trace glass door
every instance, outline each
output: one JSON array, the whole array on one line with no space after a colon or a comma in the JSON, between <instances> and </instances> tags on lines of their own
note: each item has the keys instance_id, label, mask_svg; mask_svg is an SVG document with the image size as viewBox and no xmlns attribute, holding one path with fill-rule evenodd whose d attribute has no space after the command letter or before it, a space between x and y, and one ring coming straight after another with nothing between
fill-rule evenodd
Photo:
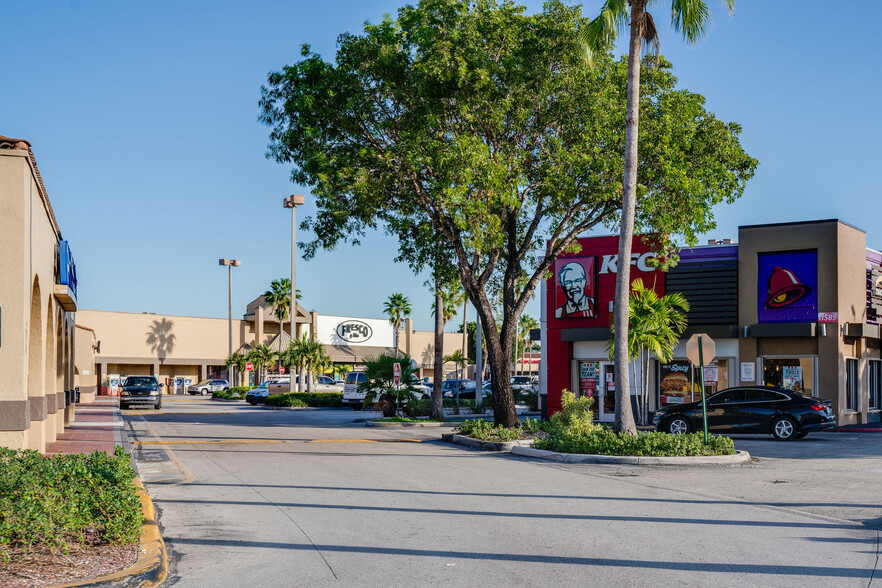
<instances>
[{"instance_id":1,"label":"glass door","mask_svg":"<svg viewBox=\"0 0 882 588\"><path fill-rule=\"evenodd\" d=\"M600 366L600 375L599 390L600 396L598 400L599 412L599 420L603 422L613 422L615 418L616 402L616 388L613 363L609 362L602 362Z\"/></svg>"}]
</instances>

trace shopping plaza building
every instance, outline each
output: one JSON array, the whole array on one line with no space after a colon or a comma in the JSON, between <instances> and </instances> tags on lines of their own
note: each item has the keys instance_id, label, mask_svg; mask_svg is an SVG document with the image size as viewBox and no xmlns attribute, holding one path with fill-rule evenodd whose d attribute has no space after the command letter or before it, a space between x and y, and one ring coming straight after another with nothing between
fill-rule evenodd
<instances>
[{"instance_id":1,"label":"shopping plaza building","mask_svg":"<svg viewBox=\"0 0 882 588\"><path fill-rule=\"evenodd\" d=\"M649 361L649 412L663 406L700 400L700 373L686 358L685 341L696 332L705 334L715 341L716 357L704 371L707 394L734 385L780 386L831 401L839 425L880 421L882 374L880 355L880 322L882 318L882 252L867 248L865 232L838 220L817 221L746 226L739 227L738 243L727 240L681 251L679 265L667 272L656 271L648 261L654 255L638 236L634 241L630 275L661 294L679 292L689 301L688 324L671 362ZM555 272L544 284L541 322L542 356L541 387L549 413L560 409L562 389L595 397L599 421L611 421L616 413L614 367L607 352L617 271L617 237L580 238L581 251L563 256L555 262ZM640 389L640 373L633 391Z\"/></svg>"},{"instance_id":2,"label":"shopping plaza building","mask_svg":"<svg viewBox=\"0 0 882 588\"><path fill-rule=\"evenodd\" d=\"M0 215L0 446L42 450L55 439L72 417L76 374L74 365L76 293L77 289L76 271L69 244L63 238L29 142L0 135L0 197L3 211Z\"/></svg>"}]
</instances>

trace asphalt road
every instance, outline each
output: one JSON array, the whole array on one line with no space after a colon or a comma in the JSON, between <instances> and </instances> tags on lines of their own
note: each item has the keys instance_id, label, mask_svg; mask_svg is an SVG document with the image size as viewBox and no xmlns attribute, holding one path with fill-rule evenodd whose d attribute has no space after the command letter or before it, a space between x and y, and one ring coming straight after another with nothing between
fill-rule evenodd
<instances>
[{"instance_id":1,"label":"asphalt road","mask_svg":"<svg viewBox=\"0 0 882 588\"><path fill-rule=\"evenodd\" d=\"M564 586L593 584L603 586L880 586L877 568L882 524L882 434L819 434L788 444L757 437L736 439L736 445L758 458L752 465L733 467L636 467L556 464L501 454L479 452L440 442L440 429L376 429L354 422L368 415L346 410L272 411L247 405L189 398L166 401L162 412L140 411L125 416L141 474L157 507L164 538L173 558L168 585L187 587L246 586Z\"/></svg>"}]
</instances>

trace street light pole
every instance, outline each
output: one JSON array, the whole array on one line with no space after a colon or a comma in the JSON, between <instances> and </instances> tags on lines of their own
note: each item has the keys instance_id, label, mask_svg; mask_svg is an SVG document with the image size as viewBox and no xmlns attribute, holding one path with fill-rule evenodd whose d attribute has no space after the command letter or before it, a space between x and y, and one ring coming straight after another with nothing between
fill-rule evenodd
<instances>
[{"instance_id":1,"label":"street light pole","mask_svg":"<svg viewBox=\"0 0 882 588\"><path fill-rule=\"evenodd\" d=\"M289 314L290 322L290 336L292 343L296 337L296 311L297 307L296 296L296 206L304 204L304 195L293 194L283 199L283 207L291 209L291 300L291 305ZM301 373L298 379L298 392L301 391L302 381L305 375ZM293 390L293 376L292 374L291 385L289 390ZM281 337L282 326L280 323L280 335Z\"/></svg>"},{"instance_id":2,"label":"street light pole","mask_svg":"<svg viewBox=\"0 0 882 588\"><path fill-rule=\"evenodd\" d=\"M228 357L232 355L233 351L232 307L232 272L231 274L232 267L238 267L242 264L240 260L228 259L219 259L219 265L228 267L228 328L229 334Z\"/></svg>"}]
</instances>

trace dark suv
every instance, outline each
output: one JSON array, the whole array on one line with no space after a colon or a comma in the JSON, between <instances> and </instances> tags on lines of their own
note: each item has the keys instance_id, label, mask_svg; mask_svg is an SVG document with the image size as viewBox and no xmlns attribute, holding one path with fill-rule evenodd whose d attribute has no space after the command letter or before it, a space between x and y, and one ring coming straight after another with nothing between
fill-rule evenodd
<instances>
[{"instance_id":1,"label":"dark suv","mask_svg":"<svg viewBox=\"0 0 882 588\"><path fill-rule=\"evenodd\" d=\"M129 376L123 381L119 400L120 409L124 410L136 405L149 405L156 409L160 409L162 405L161 392L157 378L153 376Z\"/></svg>"}]
</instances>

